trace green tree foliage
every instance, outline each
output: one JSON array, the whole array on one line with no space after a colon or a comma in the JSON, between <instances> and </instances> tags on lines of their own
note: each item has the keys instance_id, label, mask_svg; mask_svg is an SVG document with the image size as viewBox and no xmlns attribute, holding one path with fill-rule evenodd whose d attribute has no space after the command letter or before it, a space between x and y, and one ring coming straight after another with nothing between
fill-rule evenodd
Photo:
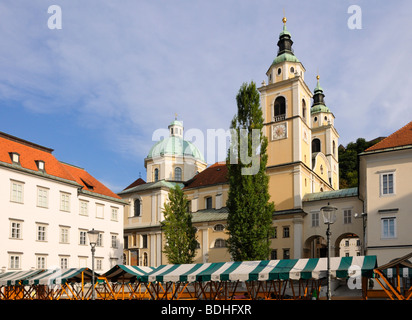
<instances>
[{"instance_id":1,"label":"green tree foliage","mask_svg":"<svg viewBox=\"0 0 412 320\"><path fill-rule=\"evenodd\" d=\"M259 102L260 98L255 83L251 82L250 84L243 83L236 97L238 111L231 123L231 128L236 134L232 138L227 160L229 184L229 191L227 205L229 211L227 228L229 235L228 244L231 255L235 261L256 260L268 259L270 253L269 236L272 230L272 216L274 209L274 202L269 202L270 196L268 190L268 177L265 172L267 161L266 151L268 142L262 131L263 127L263 117ZM247 130L247 136L248 156L257 161L257 174L243 174L242 169L252 168L254 160L248 164L244 160L242 164L239 150L241 133L242 129ZM258 144L253 144L253 128L259 133ZM239 163L233 164L235 157Z\"/></svg>"},{"instance_id":2,"label":"green tree foliage","mask_svg":"<svg viewBox=\"0 0 412 320\"><path fill-rule=\"evenodd\" d=\"M378 142L384 138L378 138L371 141L367 141L363 138L359 138L354 142L350 142L346 147L340 145L338 149L339 157L339 169L340 189L349 188L358 186L358 176L359 166L357 156L365 150Z\"/></svg>"},{"instance_id":3,"label":"green tree foliage","mask_svg":"<svg viewBox=\"0 0 412 320\"><path fill-rule=\"evenodd\" d=\"M163 212L164 214L164 220L161 224L165 236L166 242L163 253L165 253L170 263L175 264L184 264L193 262L196 252L197 244L196 235L196 231L192 224L192 216L188 209L188 201L179 185L177 185L169 191L169 202L165 203Z\"/></svg>"}]
</instances>

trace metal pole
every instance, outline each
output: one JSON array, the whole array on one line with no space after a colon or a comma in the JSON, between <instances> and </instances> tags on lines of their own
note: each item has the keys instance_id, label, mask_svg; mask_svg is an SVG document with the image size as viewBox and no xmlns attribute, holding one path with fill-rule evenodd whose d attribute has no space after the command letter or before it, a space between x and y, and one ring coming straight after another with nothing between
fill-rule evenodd
<instances>
[{"instance_id":1,"label":"metal pole","mask_svg":"<svg viewBox=\"0 0 412 320\"><path fill-rule=\"evenodd\" d=\"M326 234L327 236L327 300L331 300L331 279L330 260L330 234L331 236L330 227L330 223L328 223L328 226Z\"/></svg>"},{"instance_id":2,"label":"metal pole","mask_svg":"<svg viewBox=\"0 0 412 320\"><path fill-rule=\"evenodd\" d=\"M94 260L95 248L93 245L91 249L92 255L92 300L95 300L95 289L94 285L95 281L94 262Z\"/></svg>"}]
</instances>

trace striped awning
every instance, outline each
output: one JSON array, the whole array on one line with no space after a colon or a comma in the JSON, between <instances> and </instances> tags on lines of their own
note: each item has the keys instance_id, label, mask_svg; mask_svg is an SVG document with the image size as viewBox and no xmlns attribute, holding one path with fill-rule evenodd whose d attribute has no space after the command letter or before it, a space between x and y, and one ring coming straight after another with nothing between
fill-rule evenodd
<instances>
[{"instance_id":1,"label":"striped awning","mask_svg":"<svg viewBox=\"0 0 412 320\"><path fill-rule=\"evenodd\" d=\"M248 281L257 280L261 281L272 280L285 280L290 279L294 280L305 279L319 279L327 276L327 258L314 258L310 259L296 259L253 261L194 264L186 264L164 265L160 266L151 272L140 277L140 280L144 282L168 282L221 281ZM377 267L376 256L358 256L354 257L333 257L330 262L331 274L333 278L346 278L350 276L356 276L360 275L370 277L373 275L373 269Z\"/></svg>"},{"instance_id":2,"label":"striped awning","mask_svg":"<svg viewBox=\"0 0 412 320\"><path fill-rule=\"evenodd\" d=\"M106 278L109 282L125 281L125 280L131 282L135 281L142 276L146 275L154 270L156 268L150 267L140 266L118 265L116 265L104 274L102 276Z\"/></svg>"},{"instance_id":3,"label":"striped awning","mask_svg":"<svg viewBox=\"0 0 412 320\"><path fill-rule=\"evenodd\" d=\"M81 282L83 277L85 282L91 281L92 275L92 271L87 268L71 268L69 269L48 269L41 273L25 279L22 282L22 284L27 285L55 285L64 284L68 282ZM96 280L99 275L95 273Z\"/></svg>"},{"instance_id":4,"label":"striped awning","mask_svg":"<svg viewBox=\"0 0 412 320\"><path fill-rule=\"evenodd\" d=\"M11 271L0 275L0 286L3 286L18 285L23 281L38 274L43 272L45 270L41 269L36 269L38 270L20 271Z\"/></svg>"}]
</instances>

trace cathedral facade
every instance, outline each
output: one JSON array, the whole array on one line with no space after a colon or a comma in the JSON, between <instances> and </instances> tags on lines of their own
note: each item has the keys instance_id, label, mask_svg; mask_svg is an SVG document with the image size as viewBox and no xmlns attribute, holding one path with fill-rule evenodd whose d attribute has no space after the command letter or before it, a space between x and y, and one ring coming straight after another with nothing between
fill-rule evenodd
<instances>
[{"instance_id":1,"label":"cathedral facade","mask_svg":"<svg viewBox=\"0 0 412 320\"><path fill-rule=\"evenodd\" d=\"M258 89L260 93L264 122L263 132L268 139L268 159L266 172L269 177L269 193L275 205L273 216L274 231L270 240L272 251L270 259L308 258L325 256L325 236L326 228L320 215L320 208L330 203L337 207L338 220L333 227L332 240L334 255L338 256L344 239L356 239L356 247L350 254L362 254L363 227L361 219L355 219L355 213L362 213L363 206L356 189L339 190L339 166L338 151L339 135L334 125L335 117L325 102L323 89L317 75L317 85L312 92L305 82L305 68L294 53L291 33L286 29L286 18L283 18L283 29L279 35L277 54L266 73L267 78ZM216 163L208 167L201 153L193 144L183 139L184 128L182 123L176 119L169 125L169 136L153 146L145 160L147 174L146 181L140 178L118 194L130 204L125 210L124 223L125 250L124 259L125 264L155 266L167 263L167 259L162 251L164 240L160 224L163 218L163 204L167 199L169 190L177 184L181 186L190 202L193 223L197 230L198 249L195 263L227 261L231 259L226 246L228 235L225 230L228 211L225 205L229 188L225 163Z\"/></svg>"}]
</instances>

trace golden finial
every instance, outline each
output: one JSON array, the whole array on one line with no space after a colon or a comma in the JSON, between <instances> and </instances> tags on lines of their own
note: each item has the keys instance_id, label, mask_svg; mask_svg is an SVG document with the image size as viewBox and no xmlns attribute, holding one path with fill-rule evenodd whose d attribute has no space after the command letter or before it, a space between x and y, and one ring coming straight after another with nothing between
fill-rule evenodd
<instances>
[{"instance_id":1,"label":"golden finial","mask_svg":"<svg viewBox=\"0 0 412 320\"><path fill-rule=\"evenodd\" d=\"M320 77L318 74L316 77L316 78L319 82Z\"/></svg>"},{"instance_id":2,"label":"golden finial","mask_svg":"<svg viewBox=\"0 0 412 320\"><path fill-rule=\"evenodd\" d=\"M283 7L283 17L282 21L285 25L287 21L287 19L285 15L285 10Z\"/></svg>"},{"instance_id":3,"label":"golden finial","mask_svg":"<svg viewBox=\"0 0 412 320\"><path fill-rule=\"evenodd\" d=\"M177 120L177 116L178 116L176 112L175 114L175 120Z\"/></svg>"}]
</instances>

